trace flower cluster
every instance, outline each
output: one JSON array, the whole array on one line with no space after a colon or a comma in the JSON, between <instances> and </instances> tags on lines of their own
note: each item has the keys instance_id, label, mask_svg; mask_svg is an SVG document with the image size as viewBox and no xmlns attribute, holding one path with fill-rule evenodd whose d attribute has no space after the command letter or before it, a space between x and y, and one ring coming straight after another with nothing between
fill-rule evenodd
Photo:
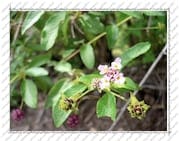
<instances>
[{"instance_id":1,"label":"flower cluster","mask_svg":"<svg viewBox=\"0 0 179 141\"><path fill-rule=\"evenodd\" d=\"M109 89L110 88L110 84L112 83L119 84L123 84L125 81L125 76L124 78L123 73L120 72L121 67L122 67L121 63L121 59L120 58L116 58L111 64L111 66L103 65L99 65L98 67L98 71L99 69L100 73L103 77L99 79L94 79L92 83L92 87L95 88L97 88L100 92L105 89Z\"/></svg>"},{"instance_id":2,"label":"flower cluster","mask_svg":"<svg viewBox=\"0 0 179 141\"><path fill-rule=\"evenodd\" d=\"M145 102L143 101L138 101L136 97L132 94L130 96L130 102L127 108L132 118L143 119L145 117L146 113L150 107L149 105L145 104Z\"/></svg>"},{"instance_id":3,"label":"flower cluster","mask_svg":"<svg viewBox=\"0 0 179 141\"><path fill-rule=\"evenodd\" d=\"M66 123L67 123L68 127L72 128L76 127L79 123L79 116L75 114L73 114L69 116Z\"/></svg>"},{"instance_id":4,"label":"flower cluster","mask_svg":"<svg viewBox=\"0 0 179 141\"><path fill-rule=\"evenodd\" d=\"M17 108L18 109L13 109L11 113L11 116L14 121L22 121L20 120L24 119L24 113L21 109Z\"/></svg>"}]
</instances>

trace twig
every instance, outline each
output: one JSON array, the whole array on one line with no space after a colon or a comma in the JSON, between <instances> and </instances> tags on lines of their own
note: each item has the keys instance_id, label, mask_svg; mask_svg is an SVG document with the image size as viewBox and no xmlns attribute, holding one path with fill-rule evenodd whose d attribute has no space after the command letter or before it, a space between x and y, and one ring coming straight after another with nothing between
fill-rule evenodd
<instances>
[{"instance_id":1,"label":"twig","mask_svg":"<svg viewBox=\"0 0 179 141\"><path fill-rule=\"evenodd\" d=\"M22 13L20 18L19 23L16 30L15 35L14 33L12 44L14 44L17 39L17 38L19 34L20 29L23 21L24 13Z\"/></svg>"},{"instance_id":2,"label":"twig","mask_svg":"<svg viewBox=\"0 0 179 141\"><path fill-rule=\"evenodd\" d=\"M165 46L160 53L156 59L150 67L145 75L139 84L139 86L142 86L148 78L154 69L157 64L160 60L164 54L165 50L167 49L167 45L165 45ZM129 99L127 103L126 101L126 104L122 107L120 112L119 113L115 122L113 122L113 123L109 129L107 130L110 131L114 129L114 128L121 118L127 107L129 103ZM135 90L134 95L136 95L138 91L136 91Z\"/></svg>"}]
</instances>

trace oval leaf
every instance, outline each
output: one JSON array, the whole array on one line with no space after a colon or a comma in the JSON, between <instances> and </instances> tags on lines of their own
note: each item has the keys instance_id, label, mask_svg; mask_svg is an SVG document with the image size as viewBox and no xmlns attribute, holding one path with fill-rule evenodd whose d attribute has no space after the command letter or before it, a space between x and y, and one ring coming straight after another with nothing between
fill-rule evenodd
<instances>
[{"instance_id":1,"label":"oval leaf","mask_svg":"<svg viewBox=\"0 0 179 141\"><path fill-rule=\"evenodd\" d=\"M34 67L27 69L25 72L26 75L33 77L43 76L48 75L48 71L43 68L39 67Z\"/></svg>"},{"instance_id":2,"label":"oval leaf","mask_svg":"<svg viewBox=\"0 0 179 141\"><path fill-rule=\"evenodd\" d=\"M109 92L105 94L98 100L96 110L98 119L100 117L105 117L105 116L109 117L114 121L116 117L116 100L115 96L111 94Z\"/></svg>"},{"instance_id":3,"label":"oval leaf","mask_svg":"<svg viewBox=\"0 0 179 141\"><path fill-rule=\"evenodd\" d=\"M87 45L83 45L80 49L80 56L82 60L82 61L84 64L88 69L92 69L94 67L95 63L95 58L94 51L91 45L89 44L85 44Z\"/></svg>"},{"instance_id":4,"label":"oval leaf","mask_svg":"<svg viewBox=\"0 0 179 141\"><path fill-rule=\"evenodd\" d=\"M117 26L115 25L109 25L111 26L107 26L106 30L107 36L106 34L107 40L108 48L111 49L114 47L119 36L119 30Z\"/></svg>"},{"instance_id":5,"label":"oval leaf","mask_svg":"<svg viewBox=\"0 0 179 141\"><path fill-rule=\"evenodd\" d=\"M26 79L26 80L23 81L21 87L22 96L23 100L26 104L27 105L32 108L36 108L37 106L37 88L34 82L31 80Z\"/></svg>"},{"instance_id":6,"label":"oval leaf","mask_svg":"<svg viewBox=\"0 0 179 141\"><path fill-rule=\"evenodd\" d=\"M32 11L28 12L26 17L22 25L21 34L23 35L25 32L27 30L40 19L40 18L44 13L44 11Z\"/></svg>"},{"instance_id":7,"label":"oval leaf","mask_svg":"<svg viewBox=\"0 0 179 141\"><path fill-rule=\"evenodd\" d=\"M143 18L142 12L138 11L122 11L122 13L123 13L130 16L140 19Z\"/></svg>"},{"instance_id":8,"label":"oval leaf","mask_svg":"<svg viewBox=\"0 0 179 141\"><path fill-rule=\"evenodd\" d=\"M41 35L41 45L45 48L43 49L48 50L54 45L56 38L58 34L59 26L60 22L62 22L65 18L66 12L58 12L56 13L51 16L50 17L47 21L44 28L43 29Z\"/></svg>"},{"instance_id":9,"label":"oval leaf","mask_svg":"<svg viewBox=\"0 0 179 141\"><path fill-rule=\"evenodd\" d=\"M135 45L127 50L121 55L122 63L122 68L123 68L131 61L141 55L145 53L150 49L151 45L149 42L143 42L139 43Z\"/></svg>"},{"instance_id":10,"label":"oval leaf","mask_svg":"<svg viewBox=\"0 0 179 141\"><path fill-rule=\"evenodd\" d=\"M46 64L51 58L51 54L42 54L44 55L40 55L33 57L33 58L30 64L29 63L29 67L36 67Z\"/></svg>"},{"instance_id":11,"label":"oval leaf","mask_svg":"<svg viewBox=\"0 0 179 141\"><path fill-rule=\"evenodd\" d=\"M63 61L60 62L56 65L54 69L57 71L62 72L66 72L70 73L72 71L72 67L70 63Z\"/></svg>"}]
</instances>

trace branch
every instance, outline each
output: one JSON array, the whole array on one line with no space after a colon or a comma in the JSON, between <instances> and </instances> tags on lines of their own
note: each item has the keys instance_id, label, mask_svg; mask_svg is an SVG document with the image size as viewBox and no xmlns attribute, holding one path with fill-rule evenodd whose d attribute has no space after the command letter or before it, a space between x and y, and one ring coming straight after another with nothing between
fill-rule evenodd
<instances>
[{"instance_id":1,"label":"branch","mask_svg":"<svg viewBox=\"0 0 179 141\"><path fill-rule=\"evenodd\" d=\"M156 59L150 67L145 75L139 84L139 86L142 86L148 78L158 63L164 54L167 49L167 45L165 45L165 46L160 53ZM108 131L112 131L121 118L127 107L129 103L129 100L128 100L125 105L121 108L121 110L118 115L116 121L114 122L113 123L109 129L108 130ZM136 95L138 91L136 91L135 90L134 95Z\"/></svg>"}]
</instances>

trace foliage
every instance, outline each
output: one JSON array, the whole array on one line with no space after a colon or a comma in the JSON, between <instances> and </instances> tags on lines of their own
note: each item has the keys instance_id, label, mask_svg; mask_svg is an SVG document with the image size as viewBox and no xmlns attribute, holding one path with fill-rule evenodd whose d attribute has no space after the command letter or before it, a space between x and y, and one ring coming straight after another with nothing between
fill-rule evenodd
<instances>
[{"instance_id":1,"label":"foliage","mask_svg":"<svg viewBox=\"0 0 179 141\"><path fill-rule=\"evenodd\" d=\"M117 103L116 98L126 101L126 94L140 89L137 83L121 72L127 67L129 68L134 65L139 65L152 63L158 53L166 42L166 12L162 11L97 11L57 11L53 12L43 11L37 11L23 12L13 11L10 16L11 24L11 70L10 74L11 80L11 107L16 107L20 105L21 109L23 104L31 108L37 108L39 95L49 93L46 97L45 108L52 108L52 117L56 127L61 126L71 113L79 113L78 109L83 98L97 90L101 94L96 105L96 112L98 117L108 116L114 121L116 117L117 110L116 105ZM138 116L136 114L131 116L142 119L146 113L148 106L144 103L142 103L145 107L145 114ZM112 62L110 66L98 64L108 63ZM131 108L128 108L130 113L132 112ZM96 72L97 65L99 72ZM132 97L138 102L136 98Z\"/></svg>"}]
</instances>

